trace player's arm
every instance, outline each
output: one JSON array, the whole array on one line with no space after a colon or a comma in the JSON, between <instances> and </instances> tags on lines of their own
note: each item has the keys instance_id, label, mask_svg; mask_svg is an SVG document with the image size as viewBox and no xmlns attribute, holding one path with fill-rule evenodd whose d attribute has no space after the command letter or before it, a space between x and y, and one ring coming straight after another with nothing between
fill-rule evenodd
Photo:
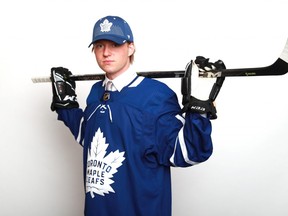
<instances>
[{"instance_id":1,"label":"player's arm","mask_svg":"<svg viewBox=\"0 0 288 216\"><path fill-rule=\"evenodd\" d=\"M198 83L198 85L204 84L204 88L201 86L197 89L195 79L198 79L199 70L209 71L215 68L226 67L222 61L218 61L214 63L210 63L209 60L203 57L198 57L193 63L197 71L193 71L197 76L191 79L192 73L192 63L186 69L188 73L186 77L182 80L182 86L183 100L182 102L184 106L181 113L185 112L184 116L180 115L172 116L165 116L166 119L162 118L159 120L162 125L166 124L162 131L158 130L166 140L168 144L168 149L166 145L164 152L167 154L163 156L165 163L169 160L169 163L176 167L185 167L194 165L205 161L212 155L213 147L211 135L212 129L210 119L216 119L216 109L213 103L217 95L224 80L217 80L214 84L208 82L209 88L207 93L207 83ZM167 105L172 103L172 101L165 106L169 111L170 107ZM219 81L221 81L221 85L219 87ZM171 110L175 110L173 107ZM212 84L213 86L211 91Z\"/></svg>"},{"instance_id":2,"label":"player's arm","mask_svg":"<svg viewBox=\"0 0 288 216\"><path fill-rule=\"evenodd\" d=\"M206 161L211 156L213 148L211 137L211 124L210 119L202 116L199 113L188 111L185 116L180 114L181 108L178 102L177 96L174 92L170 94L166 92L156 98L159 106L154 106L153 112L155 113L155 120L146 122L145 130L149 131L144 133L151 135L151 140L155 140L153 147L149 145L149 148L146 155L149 161L155 159L155 163L166 166L185 167L194 165Z\"/></svg>"}]
</instances>

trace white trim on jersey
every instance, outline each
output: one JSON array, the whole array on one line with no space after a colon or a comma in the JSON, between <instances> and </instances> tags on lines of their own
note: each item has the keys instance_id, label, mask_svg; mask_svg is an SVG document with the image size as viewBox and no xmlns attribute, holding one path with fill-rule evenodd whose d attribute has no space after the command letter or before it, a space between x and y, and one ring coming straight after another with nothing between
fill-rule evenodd
<instances>
[{"instance_id":1,"label":"white trim on jersey","mask_svg":"<svg viewBox=\"0 0 288 216\"><path fill-rule=\"evenodd\" d=\"M81 118L81 120L79 126L78 134L76 140L80 145L84 146L84 143L81 143L81 141L82 135L81 137L82 132L81 134L82 128L82 124L84 120L84 118Z\"/></svg>"},{"instance_id":2,"label":"white trim on jersey","mask_svg":"<svg viewBox=\"0 0 288 216\"><path fill-rule=\"evenodd\" d=\"M175 166L178 166L175 163L175 153L179 143L182 154L182 155L184 159L187 164L194 165L198 164L198 162L195 162L189 159L185 141L184 138L184 133L185 119L180 115L176 115L175 117L182 122L183 125L180 131L179 132L175 142L175 145L173 154L170 158L170 162Z\"/></svg>"},{"instance_id":3,"label":"white trim on jersey","mask_svg":"<svg viewBox=\"0 0 288 216\"><path fill-rule=\"evenodd\" d=\"M129 88L132 87L136 87L142 82L145 77L138 77L133 83L128 86Z\"/></svg>"},{"instance_id":4,"label":"white trim on jersey","mask_svg":"<svg viewBox=\"0 0 288 216\"><path fill-rule=\"evenodd\" d=\"M97 110L101 105L100 103L96 108L90 115L87 119L88 122L89 120L92 116Z\"/></svg>"}]
</instances>

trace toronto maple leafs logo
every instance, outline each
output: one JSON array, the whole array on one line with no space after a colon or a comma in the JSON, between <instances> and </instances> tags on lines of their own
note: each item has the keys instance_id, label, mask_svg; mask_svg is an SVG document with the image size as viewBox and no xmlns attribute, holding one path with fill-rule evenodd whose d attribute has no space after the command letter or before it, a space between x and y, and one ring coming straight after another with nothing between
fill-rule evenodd
<instances>
[{"instance_id":1,"label":"toronto maple leafs logo","mask_svg":"<svg viewBox=\"0 0 288 216\"><path fill-rule=\"evenodd\" d=\"M88 152L87 164L86 179L86 193L90 193L91 197L94 198L94 193L104 196L111 192L116 193L110 185L115 182L112 179L114 174L119 171L116 169L121 166L123 161L125 160L124 153L117 150L114 152L110 152L106 157L106 150L109 144L106 143L106 139L103 134L99 128L95 134L91 144L91 148Z\"/></svg>"},{"instance_id":2,"label":"toronto maple leafs logo","mask_svg":"<svg viewBox=\"0 0 288 216\"><path fill-rule=\"evenodd\" d=\"M100 24L101 30L101 32L109 32L111 29L111 27L113 23L109 22L106 18L103 22L103 23Z\"/></svg>"}]
</instances>

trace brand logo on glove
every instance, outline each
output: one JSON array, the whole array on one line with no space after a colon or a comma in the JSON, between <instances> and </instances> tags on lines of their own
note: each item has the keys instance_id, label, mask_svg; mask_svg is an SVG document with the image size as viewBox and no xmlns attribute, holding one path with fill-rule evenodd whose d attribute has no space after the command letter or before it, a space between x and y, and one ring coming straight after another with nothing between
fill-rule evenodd
<instances>
[{"instance_id":1,"label":"brand logo on glove","mask_svg":"<svg viewBox=\"0 0 288 216\"><path fill-rule=\"evenodd\" d=\"M77 101L77 98L74 96L66 95L63 100L64 101L70 100L71 101Z\"/></svg>"},{"instance_id":2,"label":"brand logo on glove","mask_svg":"<svg viewBox=\"0 0 288 216\"><path fill-rule=\"evenodd\" d=\"M205 112L205 108L204 107L196 106L191 106L191 109L200 111Z\"/></svg>"}]
</instances>

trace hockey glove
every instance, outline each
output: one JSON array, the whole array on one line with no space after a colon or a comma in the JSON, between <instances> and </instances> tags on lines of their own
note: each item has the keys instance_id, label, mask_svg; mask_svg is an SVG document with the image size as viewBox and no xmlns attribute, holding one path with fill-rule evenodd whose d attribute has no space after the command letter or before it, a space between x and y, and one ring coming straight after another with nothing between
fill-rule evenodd
<instances>
[{"instance_id":1,"label":"hockey glove","mask_svg":"<svg viewBox=\"0 0 288 216\"><path fill-rule=\"evenodd\" d=\"M53 111L57 110L59 108L78 108L79 106L78 102L77 101L77 96L75 92L76 85L75 81L72 80L68 77L72 74L68 69L61 67L55 67L51 68L51 77L53 96L52 100L51 109Z\"/></svg>"},{"instance_id":2,"label":"hockey glove","mask_svg":"<svg viewBox=\"0 0 288 216\"><path fill-rule=\"evenodd\" d=\"M214 63L209 62L209 59L205 58L201 56L197 56L195 61L190 63L186 68L185 74L182 80L182 84L181 88L182 88L183 99L182 103L184 107L183 106L182 112L187 112L189 109L193 112L197 112L201 114L207 114L207 117L211 119L216 119L217 117L216 113L217 113L216 109L213 103L217 96L224 81L225 77L217 78L211 90L211 81L212 79L199 79L198 77L200 72L206 72L215 69L226 69L224 64L220 59ZM187 81L187 79L191 79L192 75L192 97L191 94L191 81ZM204 92L210 89L209 98L208 96L208 92ZM209 89L207 88L207 84L209 84Z\"/></svg>"}]
</instances>

